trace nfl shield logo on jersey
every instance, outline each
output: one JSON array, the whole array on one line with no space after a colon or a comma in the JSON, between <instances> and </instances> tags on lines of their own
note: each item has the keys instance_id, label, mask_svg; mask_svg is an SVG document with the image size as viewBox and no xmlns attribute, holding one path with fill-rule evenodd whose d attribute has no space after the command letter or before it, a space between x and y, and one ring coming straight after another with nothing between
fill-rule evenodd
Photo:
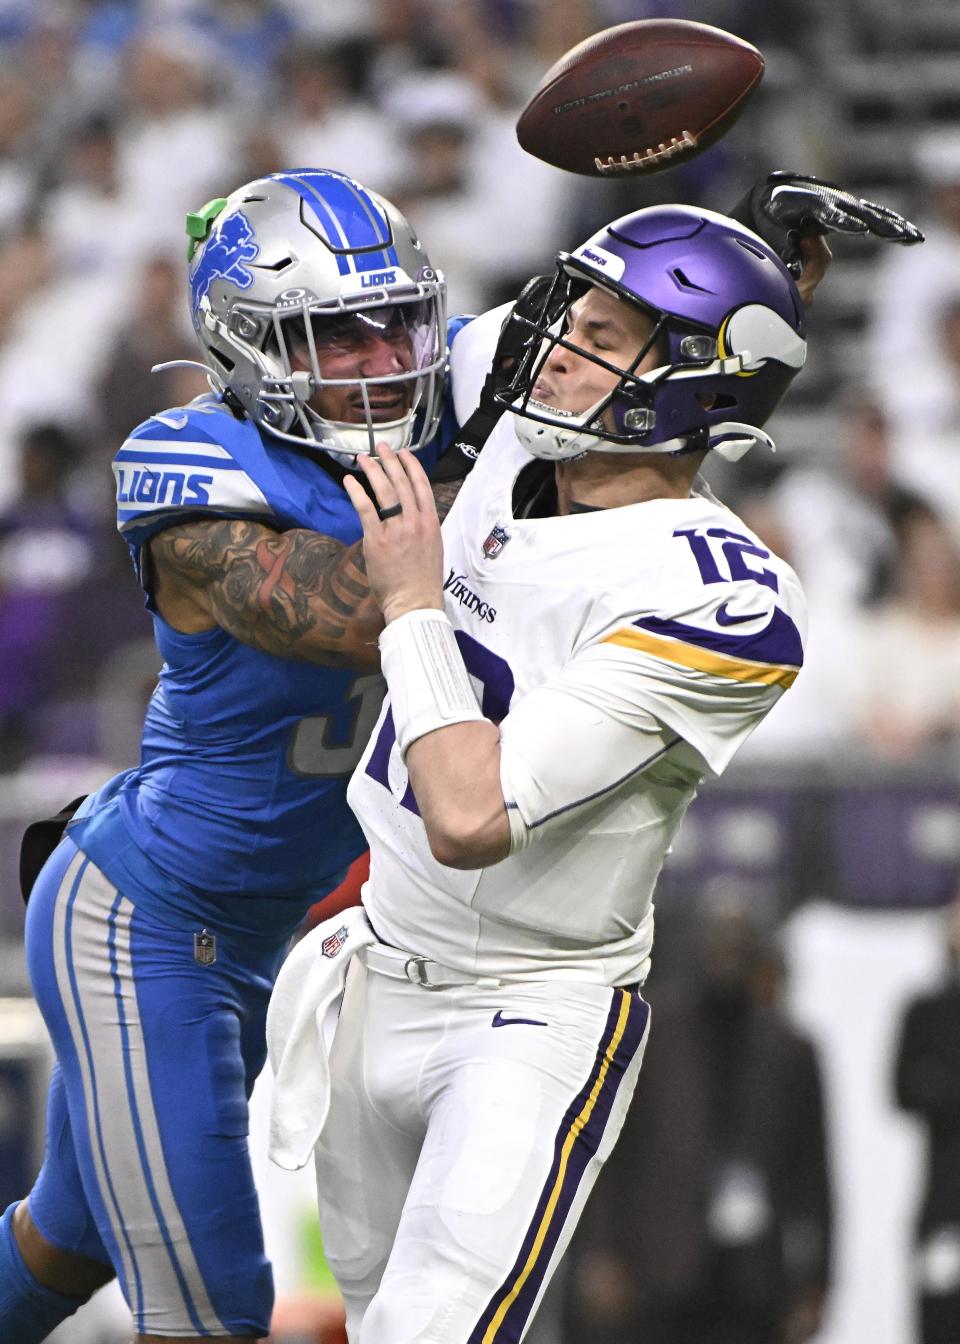
<instances>
[{"instance_id":1,"label":"nfl shield logo on jersey","mask_svg":"<svg viewBox=\"0 0 960 1344\"><path fill-rule=\"evenodd\" d=\"M216 960L216 940L214 936L205 929L194 935L194 957L196 962L201 965L213 965Z\"/></svg>"},{"instance_id":2,"label":"nfl shield logo on jersey","mask_svg":"<svg viewBox=\"0 0 960 1344\"><path fill-rule=\"evenodd\" d=\"M510 538L509 534L501 525L495 525L483 544L482 550L485 557L493 559L498 556Z\"/></svg>"},{"instance_id":3,"label":"nfl shield logo on jersey","mask_svg":"<svg viewBox=\"0 0 960 1344\"><path fill-rule=\"evenodd\" d=\"M348 934L347 926L343 925L336 932L323 939L321 946L321 952L324 957L332 958L338 955L347 940Z\"/></svg>"}]
</instances>

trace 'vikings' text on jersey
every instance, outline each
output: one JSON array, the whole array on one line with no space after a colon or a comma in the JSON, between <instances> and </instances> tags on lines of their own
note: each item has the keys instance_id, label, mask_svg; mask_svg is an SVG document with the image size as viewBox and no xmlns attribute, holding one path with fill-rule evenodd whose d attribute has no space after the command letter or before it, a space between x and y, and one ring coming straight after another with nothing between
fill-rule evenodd
<instances>
[{"instance_id":1,"label":"'vikings' text on jersey","mask_svg":"<svg viewBox=\"0 0 960 1344\"><path fill-rule=\"evenodd\" d=\"M557 971L613 985L643 979L652 940L652 892L669 845L704 773L721 773L737 749L795 678L803 660L805 609L797 578L735 515L710 498L658 499L610 510L541 518L515 516L515 484L528 459L507 417L496 429L444 525L445 607L485 716L500 724L505 761L515 752L527 765L519 781L503 778L508 807L517 807L532 843L489 869L459 872L434 861L394 739L389 701L350 786L349 797L371 844L372 866L365 901L380 939L480 977ZM615 725L637 728L625 750ZM569 721L566 710L576 703L588 711Z\"/></svg>"}]
</instances>

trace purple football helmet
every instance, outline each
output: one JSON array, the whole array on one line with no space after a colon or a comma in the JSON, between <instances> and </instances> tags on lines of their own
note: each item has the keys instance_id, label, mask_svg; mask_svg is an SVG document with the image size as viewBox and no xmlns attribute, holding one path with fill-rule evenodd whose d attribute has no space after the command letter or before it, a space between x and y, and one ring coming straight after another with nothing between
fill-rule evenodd
<instances>
[{"instance_id":1,"label":"purple football helmet","mask_svg":"<svg viewBox=\"0 0 960 1344\"><path fill-rule=\"evenodd\" d=\"M659 205L628 214L601 230L574 252L558 254L556 279L538 311L531 316L513 315L525 330L525 352L497 398L515 413L517 434L532 455L557 460L574 457L586 451L671 453L711 448L734 460L759 441L774 446L760 428L771 415L804 362L806 350L803 308L794 280L774 252L752 231L708 209ZM565 339L567 309L592 284L629 303L641 306L655 324L652 335L628 368L615 367L620 379L608 395L579 415L557 410L531 396L543 363L557 344L610 370L610 364ZM658 367L639 374L632 372L654 346L664 354Z\"/></svg>"}]
</instances>

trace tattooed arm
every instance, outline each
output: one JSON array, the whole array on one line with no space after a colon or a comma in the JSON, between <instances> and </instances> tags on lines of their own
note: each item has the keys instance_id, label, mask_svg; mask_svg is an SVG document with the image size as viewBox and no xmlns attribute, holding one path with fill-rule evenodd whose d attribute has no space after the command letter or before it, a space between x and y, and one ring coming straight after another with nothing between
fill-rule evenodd
<instances>
[{"instance_id":1,"label":"tattooed arm","mask_svg":"<svg viewBox=\"0 0 960 1344\"><path fill-rule=\"evenodd\" d=\"M382 624L369 590L360 544L348 545L303 528L277 533L261 523L231 519L211 519L170 527L150 541L154 597L161 616L182 633L195 633L218 625L243 642L269 654L365 670L379 667L377 640Z\"/></svg>"},{"instance_id":2,"label":"tattooed arm","mask_svg":"<svg viewBox=\"0 0 960 1344\"><path fill-rule=\"evenodd\" d=\"M464 482L462 477L461 479L444 482L439 481L430 483L439 519L442 523L450 510Z\"/></svg>"},{"instance_id":3,"label":"tattooed arm","mask_svg":"<svg viewBox=\"0 0 960 1344\"><path fill-rule=\"evenodd\" d=\"M348 545L304 528L279 533L260 523L233 519L211 519L174 526L156 535L149 544L154 596L160 615L182 633L196 633L219 626L246 644L270 654L362 670L379 670L378 637L384 623L370 591L360 542ZM462 482L447 482L434 486L439 515L446 516Z\"/></svg>"}]
</instances>

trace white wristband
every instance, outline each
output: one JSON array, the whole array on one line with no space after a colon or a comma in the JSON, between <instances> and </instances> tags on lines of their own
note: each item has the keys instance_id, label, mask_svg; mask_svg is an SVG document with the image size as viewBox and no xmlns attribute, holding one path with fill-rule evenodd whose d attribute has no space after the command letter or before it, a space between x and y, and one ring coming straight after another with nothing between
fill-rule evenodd
<instances>
[{"instance_id":1,"label":"white wristband","mask_svg":"<svg viewBox=\"0 0 960 1344\"><path fill-rule=\"evenodd\" d=\"M428 733L456 722L480 721L484 717L480 709L450 621L442 611L430 608L411 611L388 624L379 638L382 671L387 683L398 746L403 760L412 742Z\"/></svg>"}]
</instances>

